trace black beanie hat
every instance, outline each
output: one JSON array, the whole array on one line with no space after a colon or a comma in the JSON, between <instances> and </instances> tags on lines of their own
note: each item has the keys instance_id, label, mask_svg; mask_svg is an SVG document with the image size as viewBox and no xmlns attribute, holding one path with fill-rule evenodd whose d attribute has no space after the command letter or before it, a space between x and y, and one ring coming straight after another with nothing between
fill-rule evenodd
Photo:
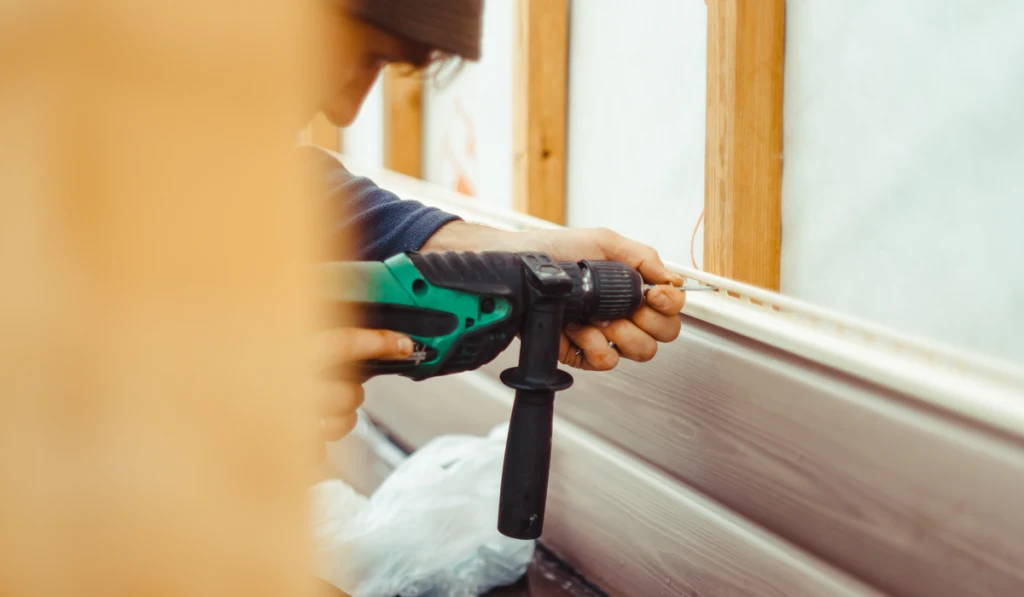
<instances>
[{"instance_id":1,"label":"black beanie hat","mask_svg":"<svg viewBox=\"0 0 1024 597\"><path fill-rule=\"evenodd\" d=\"M480 56L480 42L482 31L483 0L340 0L341 4L357 16L387 31L445 53L459 56L467 60L478 60Z\"/></svg>"}]
</instances>

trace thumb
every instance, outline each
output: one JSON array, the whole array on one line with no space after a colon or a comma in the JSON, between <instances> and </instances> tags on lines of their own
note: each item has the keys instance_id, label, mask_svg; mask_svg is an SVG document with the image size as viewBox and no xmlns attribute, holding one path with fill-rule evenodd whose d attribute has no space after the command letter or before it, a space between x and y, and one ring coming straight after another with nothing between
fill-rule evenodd
<instances>
[{"instance_id":1,"label":"thumb","mask_svg":"<svg viewBox=\"0 0 1024 597\"><path fill-rule=\"evenodd\" d=\"M358 328L339 328L321 333L317 358L320 365L324 367L373 359L386 360L400 360L408 357L413 352L413 341L406 336L387 330L377 330Z\"/></svg>"},{"instance_id":2,"label":"thumb","mask_svg":"<svg viewBox=\"0 0 1024 597\"><path fill-rule=\"evenodd\" d=\"M662 261L657 252L651 249L652 255L641 260L636 267L644 280L649 283L654 284L667 284L675 286L681 286L684 281L682 276L668 269Z\"/></svg>"},{"instance_id":3,"label":"thumb","mask_svg":"<svg viewBox=\"0 0 1024 597\"><path fill-rule=\"evenodd\" d=\"M604 249L610 258L623 263L638 270L645 282L653 284L668 284L680 286L684 281L682 276L671 271L666 267L657 251L651 247L621 236L615 235L610 245Z\"/></svg>"}]
</instances>

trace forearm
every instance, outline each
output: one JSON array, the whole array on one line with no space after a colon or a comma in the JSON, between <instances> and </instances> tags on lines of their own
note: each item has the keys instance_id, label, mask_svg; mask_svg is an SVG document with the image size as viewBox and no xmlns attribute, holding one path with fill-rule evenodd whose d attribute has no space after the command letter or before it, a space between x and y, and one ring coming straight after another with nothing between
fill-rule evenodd
<instances>
[{"instance_id":1,"label":"forearm","mask_svg":"<svg viewBox=\"0 0 1024 597\"><path fill-rule=\"evenodd\" d=\"M504 231L481 225L460 221L454 221L443 226L434 233L421 248L425 251L460 251L473 250L479 248L483 239L489 235L501 235Z\"/></svg>"},{"instance_id":2,"label":"forearm","mask_svg":"<svg viewBox=\"0 0 1024 597\"><path fill-rule=\"evenodd\" d=\"M446 224L436 231L421 248L425 251L509 251L542 250L539 242L533 242L533 236L528 232L523 232L503 230L483 225L470 223L462 221L455 221Z\"/></svg>"}]
</instances>

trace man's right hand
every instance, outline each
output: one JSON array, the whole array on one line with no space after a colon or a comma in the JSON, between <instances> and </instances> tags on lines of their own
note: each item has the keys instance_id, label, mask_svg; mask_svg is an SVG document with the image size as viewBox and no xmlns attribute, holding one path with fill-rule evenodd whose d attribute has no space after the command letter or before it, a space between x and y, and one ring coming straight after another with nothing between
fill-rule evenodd
<instances>
[{"instance_id":1,"label":"man's right hand","mask_svg":"<svg viewBox=\"0 0 1024 597\"><path fill-rule=\"evenodd\" d=\"M350 367L359 361L374 360L400 360L409 357L413 350L413 341L404 335L389 331L347 327L334 329L318 333L316 340L316 364L318 372L336 371L340 367ZM357 410L364 402L364 393L361 383L324 375L320 381L317 394L317 412L325 441L337 441L352 431L358 421Z\"/></svg>"}]
</instances>

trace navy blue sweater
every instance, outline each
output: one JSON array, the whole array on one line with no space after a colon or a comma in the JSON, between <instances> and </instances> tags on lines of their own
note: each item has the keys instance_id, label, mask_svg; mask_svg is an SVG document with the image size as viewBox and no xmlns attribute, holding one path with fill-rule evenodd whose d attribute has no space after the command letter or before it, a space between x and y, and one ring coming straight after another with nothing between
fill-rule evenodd
<instances>
[{"instance_id":1,"label":"navy blue sweater","mask_svg":"<svg viewBox=\"0 0 1024 597\"><path fill-rule=\"evenodd\" d=\"M436 208L426 206L417 201L401 199L394 194L379 187L368 178L355 176L332 156L315 147L305 147L301 149L314 163L319 185L324 185L328 212L334 214L332 234L345 241L356 253L355 258L361 260L383 260L402 252L419 250L434 233L444 225L461 218Z\"/></svg>"}]
</instances>

